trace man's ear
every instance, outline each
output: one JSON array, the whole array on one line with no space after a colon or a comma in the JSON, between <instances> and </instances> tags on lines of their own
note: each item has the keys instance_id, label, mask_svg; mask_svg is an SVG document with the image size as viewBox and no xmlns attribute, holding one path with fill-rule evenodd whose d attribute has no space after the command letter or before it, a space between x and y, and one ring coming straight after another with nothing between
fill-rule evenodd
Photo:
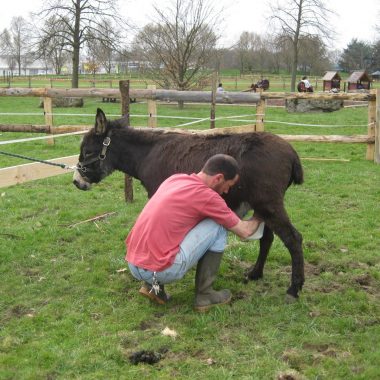
<instances>
[{"instance_id":1,"label":"man's ear","mask_svg":"<svg viewBox=\"0 0 380 380\"><path fill-rule=\"evenodd\" d=\"M221 173L216 174L214 177L216 185L217 184L218 184L223 181L224 181L224 175Z\"/></svg>"},{"instance_id":2,"label":"man's ear","mask_svg":"<svg viewBox=\"0 0 380 380\"><path fill-rule=\"evenodd\" d=\"M95 133L96 135L100 135L105 134L106 131L107 121L106 117L103 111L99 108L98 107L95 122L95 128L94 126Z\"/></svg>"}]
</instances>

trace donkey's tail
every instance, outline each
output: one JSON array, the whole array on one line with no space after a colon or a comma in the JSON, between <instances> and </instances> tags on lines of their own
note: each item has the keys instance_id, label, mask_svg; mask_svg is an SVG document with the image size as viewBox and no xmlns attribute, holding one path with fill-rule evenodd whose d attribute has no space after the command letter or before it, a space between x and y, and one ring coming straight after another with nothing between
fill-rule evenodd
<instances>
[{"instance_id":1,"label":"donkey's tail","mask_svg":"<svg viewBox=\"0 0 380 380\"><path fill-rule=\"evenodd\" d=\"M290 184L292 183L297 184L302 184L304 181L304 177L303 168L299 157L297 153L294 158L292 169L292 174Z\"/></svg>"}]
</instances>

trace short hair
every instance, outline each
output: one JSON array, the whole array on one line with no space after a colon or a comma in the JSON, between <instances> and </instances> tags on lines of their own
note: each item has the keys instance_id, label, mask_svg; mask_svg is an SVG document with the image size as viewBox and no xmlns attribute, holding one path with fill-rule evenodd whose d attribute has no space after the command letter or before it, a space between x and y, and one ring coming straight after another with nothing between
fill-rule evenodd
<instances>
[{"instance_id":1,"label":"short hair","mask_svg":"<svg viewBox=\"0 0 380 380\"><path fill-rule=\"evenodd\" d=\"M220 173L224 175L225 180L229 180L234 179L239 172L239 167L238 163L234 157L224 154L216 154L208 159L201 171L208 175L215 175Z\"/></svg>"},{"instance_id":2,"label":"short hair","mask_svg":"<svg viewBox=\"0 0 380 380\"><path fill-rule=\"evenodd\" d=\"M307 76L303 76L302 79L303 80L307 79Z\"/></svg>"}]
</instances>

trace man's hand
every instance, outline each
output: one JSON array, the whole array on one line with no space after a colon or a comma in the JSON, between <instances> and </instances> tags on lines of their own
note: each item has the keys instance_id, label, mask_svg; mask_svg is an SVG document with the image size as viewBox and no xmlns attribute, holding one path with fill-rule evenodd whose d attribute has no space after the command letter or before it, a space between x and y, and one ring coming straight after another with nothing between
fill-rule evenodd
<instances>
[{"instance_id":1,"label":"man's hand","mask_svg":"<svg viewBox=\"0 0 380 380\"><path fill-rule=\"evenodd\" d=\"M243 239L247 238L256 232L260 224L263 220L260 218L254 215L253 217L247 220L241 220L234 226L230 229L230 230Z\"/></svg>"}]
</instances>

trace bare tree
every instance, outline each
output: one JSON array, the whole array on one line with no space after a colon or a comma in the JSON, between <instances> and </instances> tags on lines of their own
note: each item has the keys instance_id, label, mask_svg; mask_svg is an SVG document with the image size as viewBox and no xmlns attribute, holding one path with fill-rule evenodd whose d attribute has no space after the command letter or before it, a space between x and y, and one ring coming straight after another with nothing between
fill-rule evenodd
<instances>
[{"instance_id":1,"label":"bare tree","mask_svg":"<svg viewBox=\"0 0 380 380\"><path fill-rule=\"evenodd\" d=\"M18 68L18 75L21 75L22 68L29 62L30 58L30 26L24 18L19 16L12 18L11 23L9 30L5 29L1 35L0 40L0 45L2 54L6 56L9 64L11 64L10 68L13 72L14 63Z\"/></svg>"},{"instance_id":2,"label":"bare tree","mask_svg":"<svg viewBox=\"0 0 380 380\"><path fill-rule=\"evenodd\" d=\"M325 4L325 0L284 0L270 5L271 13L270 19L273 23L279 37L290 42L292 49L291 76L291 91L295 91L297 70L299 59L299 47L301 38L319 36L323 39L331 39L333 35L333 31L329 26L329 16L334 13L328 9Z\"/></svg>"},{"instance_id":3,"label":"bare tree","mask_svg":"<svg viewBox=\"0 0 380 380\"><path fill-rule=\"evenodd\" d=\"M102 66L109 75L112 69L113 63L113 59L116 55L116 53L120 53L122 49L121 48L121 31L118 32L118 25L112 24L112 20L104 20L103 24L101 24L99 30L93 31L93 35L87 45L88 56L95 64L95 61L98 66Z\"/></svg>"},{"instance_id":4,"label":"bare tree","mask_svg":"<svg viewBox=\"0 0 380 380\"><path fill-rule=\"evenodd\" d=\"M59 21L54 29L44 31L47 39L59 38L63 40L66 48L70 50L72 57L72 87L77 89L79 82L79 74L80 52L84 45L93 38L96 31L98 36L102 29L105 18L115 21L120 25L125 24L124 20L122 19L117 10L117 0L45 0L44 9L37 15L44 18L55 16ZM109 40L110 44L117 40L116 35L101 36Z\"/></svg>"},{"instance_id":5,"label":"bare tree","mask_svg":"<svg viewBox=\"0 0 380 380\"><path fill-rule=\"evenodd\" d=\"M173 0L172 7L164 9L158 6L154 7L157 18L155 22L145 26L143 30L137 35L134 41L134 50L140 52L147 64L153 80L164 87L173 87L179 90L185 90L193 87L202 75L202 70L215 54L215 48L218 38L215 31L218 16L213 8L209 5L205 5L204 0Z\"/></svg>"},{"instance_id":6,"label":"bare tree","mask_svg":"<svg viewBox=\"0 0 380 380\"><path fill-rule=\"evenodd\" d=\"M61 21L57 17L53 16L44 21L43 28L37 29L41 32L35 37L36 41L36 56L44 61L46 66L53 66L55 73L59 75L62 71L63 66L69 61L70 54L70 50L68 50L66 44L67 38L62 33L58 33L55 31L64 29L63 25L60 25Z\"/></svg>"}]
</instances>

